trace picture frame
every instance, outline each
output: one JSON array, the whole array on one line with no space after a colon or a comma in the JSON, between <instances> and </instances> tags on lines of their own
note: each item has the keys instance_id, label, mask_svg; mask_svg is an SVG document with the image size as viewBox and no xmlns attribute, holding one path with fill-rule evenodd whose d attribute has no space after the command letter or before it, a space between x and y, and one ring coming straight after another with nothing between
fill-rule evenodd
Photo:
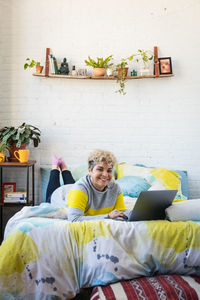
<instances>
[{"instance_id":1,"label":"picture frame","mask_svg":"<svg viewBox=\"0 0 200 300\"><path fill-rule=\"evenodd\" d=\"M14 182L4 182L2 183L1 192L1 202L4 203L4 194L7 192L16 192L16 183Z\"/></svg>"},{"instance_id":2,"label":"picture frame","mask_svg":"<svg viewBox=\"0 0 200 300\"><path fill-rule=\"evenodd\" d=\"M159 71L160 75L174 74L172 72L172 62L171 57L164 57L162 58L158 58L159 64Z\"/></svg>"}]
</instances>

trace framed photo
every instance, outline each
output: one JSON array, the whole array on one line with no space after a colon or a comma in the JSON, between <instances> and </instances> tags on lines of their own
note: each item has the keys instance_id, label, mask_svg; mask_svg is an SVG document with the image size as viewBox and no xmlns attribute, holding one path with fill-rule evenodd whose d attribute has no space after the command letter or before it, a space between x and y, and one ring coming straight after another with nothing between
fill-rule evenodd
<instances>
[{"instance_id":1,"label":"framed photo","mask_svg":"<svg viewBox=\"0 0 200 300\"><path fill-rule=\"evenodd\" d=\"M160 75L168 74L172 74L172 66L171 57L165 57L163 58L158 58L159 64L159 69Z\"/></svg>"},{"instance_id":2,"label":"framed photo","mask_svg":"<svg viewBox=\"0 0 200 300\"><path fill-rule=\"evenodd\" d=\"M16 192L16 183L14 182L4 182L2 183L1 192L1 202L4 203L4 194L7 192Z\"/></svg>"}]
</instances>

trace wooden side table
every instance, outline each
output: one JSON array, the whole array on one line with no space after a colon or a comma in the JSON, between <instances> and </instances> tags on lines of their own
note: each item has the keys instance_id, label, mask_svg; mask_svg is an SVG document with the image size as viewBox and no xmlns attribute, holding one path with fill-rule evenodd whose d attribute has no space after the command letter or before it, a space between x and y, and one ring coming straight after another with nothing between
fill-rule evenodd
<instances>
[{"instance_id":1,"label":"wooden side table","mask_svg":"<svg viewBox=\"0 0 200 300\"><path fill-rule=\"evenodd\" d=\"M35 160L32 161L28 161L27 163L13 162L1 162L0 165L0 196L2 193L3 171L4 168L17 167L26 169L26 188L27 198L26 203L2 203L0 199L0 242L3 238L3 211L4 207L10 207L17 206L22 207L26 205L30 205L34 206L35 204L35 173L34 166L36 162ZM29 191L29 186L30 172L32 172L32 185L31 183L32 191L32 198L30 202Z\"/></svg>"}]
</instances>

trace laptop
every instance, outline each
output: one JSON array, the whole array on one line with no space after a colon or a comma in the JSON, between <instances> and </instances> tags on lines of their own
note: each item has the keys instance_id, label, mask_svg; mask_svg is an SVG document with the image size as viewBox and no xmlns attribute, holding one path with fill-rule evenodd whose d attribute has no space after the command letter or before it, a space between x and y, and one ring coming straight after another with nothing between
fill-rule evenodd
<instances>
[{"instance_id":1,"label":"laptop","mask_svg":"<svg viewBox=\"0 0 200 300\"><path fill-rule=\"evenodd\" d=\"M126 221L130 221L130 222L134 221L153 220L161 220L166 219L165 210L167 208L171 205L177 193L177 190L155 190L153 191L142 191L139 196L132 211L131 212Z\"/></svg>"}]
</instances>

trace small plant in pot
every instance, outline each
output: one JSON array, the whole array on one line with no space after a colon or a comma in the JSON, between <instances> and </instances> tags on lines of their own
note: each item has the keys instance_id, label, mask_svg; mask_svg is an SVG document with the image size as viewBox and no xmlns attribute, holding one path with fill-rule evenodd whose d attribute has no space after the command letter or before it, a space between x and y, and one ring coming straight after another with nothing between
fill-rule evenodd
<instances>
[{"instance_id":1,"label":"small plant in pot","mask_svg":"<svg viewBox=\"0 0 200 300\"><path fill-rule=\"evenodd\" d=\"M127 68L128 63L126 59L121 59L121 62L120 63L116 65L116 69L115 69L117 73L115 76L117 79L117 83L119 83L120 87L116 92L118 92L123 95L125 95L126 94L125 89L125 82L128 70L128 66Z\"/></svg>"},{"instance_id":2,"label":"small plant in pot","mask_svg":"<svg viewBox=\"0 0 200 300\"><path fill-rule=\"evenodd\" d=\"M154 56L152 51L148 50L138 49L137 53L132 55L131 57L134 57L135 55L136 60L140 65L140 75L149 75L149 62L153 60Z\"/></svg>"},{"instance_id":3,"label":"small plant in pot","mask_svg":"<svg viewBox=\"0 0 200 300\"><path fill-rule=\"evenodd\" d=\"M40 140L41 131L36 127L32 125L24 123L23 122L21 126L15 127L12 126L8 127L6 126L1 129L0 130L0 140L4 141L8 146L9 148L9 152L10 156L9 161L17 161L17 160L14 155L14 151L21 149L25 149L27 145L29 145L33 140L34 147L38 147Z\"/></svg>"},{"instance_id":4,"label":"small plant in pot","mask_svg":"<svg viewBox=\"0 0 200 300\"><path fill-rule=\"evenodd\" d=\"M7 152L9 147L8 148L8 144L4 141L2 140L0 143L0 162L4 162L5 161L6 153Z\"/></svg>"},{"instance_id":5,"label":"small plant in pot","mask_svg":"<svg viewBox=\"0 0 200 300\"><path fill-rule=\"evenodd\" d=\"M32 61L29 57L28 59L27 57L26 62L24 65L24 69L25 71L28 67L31 68L36 67L36 73L42 73L43 68L44 67L40 65L40 62L38 62L32 59Z\"/></svg>"},{"instance_id":6,"label":"small plant in pot","mask_svg":"<svg viewBox=\"0 0 200 300\"><path fill-rule=\"evenodd\" d=\"M85 60L86 65L89 66L93 67L93 75L97 77L102 76L104 76L106 72L106 69L111 67L113 64L114 63L110 63L111 59L112 59L113 55L111 55L106 58L101 58L97 57L96 61L89 56L88 55L88 60Z\"/></svg>"},{"instance_id":7,"label":"small plant in pot","mask_svg":"<svg viewBox=\"0 0 200 300\"><path fill-rule=\"evenodd\" d=\"M115 70L116 74L117 73L115 76L117 79L117 84L118 82L120 86L119 90L115 91L123 95L126 95L125 88L125 82L128 72L128 61L134 60L133 59L134 55L133 55L129 57L125 59L126 58L122 58L120 63L116 65Z\"/></svg>"}]
</instances>

